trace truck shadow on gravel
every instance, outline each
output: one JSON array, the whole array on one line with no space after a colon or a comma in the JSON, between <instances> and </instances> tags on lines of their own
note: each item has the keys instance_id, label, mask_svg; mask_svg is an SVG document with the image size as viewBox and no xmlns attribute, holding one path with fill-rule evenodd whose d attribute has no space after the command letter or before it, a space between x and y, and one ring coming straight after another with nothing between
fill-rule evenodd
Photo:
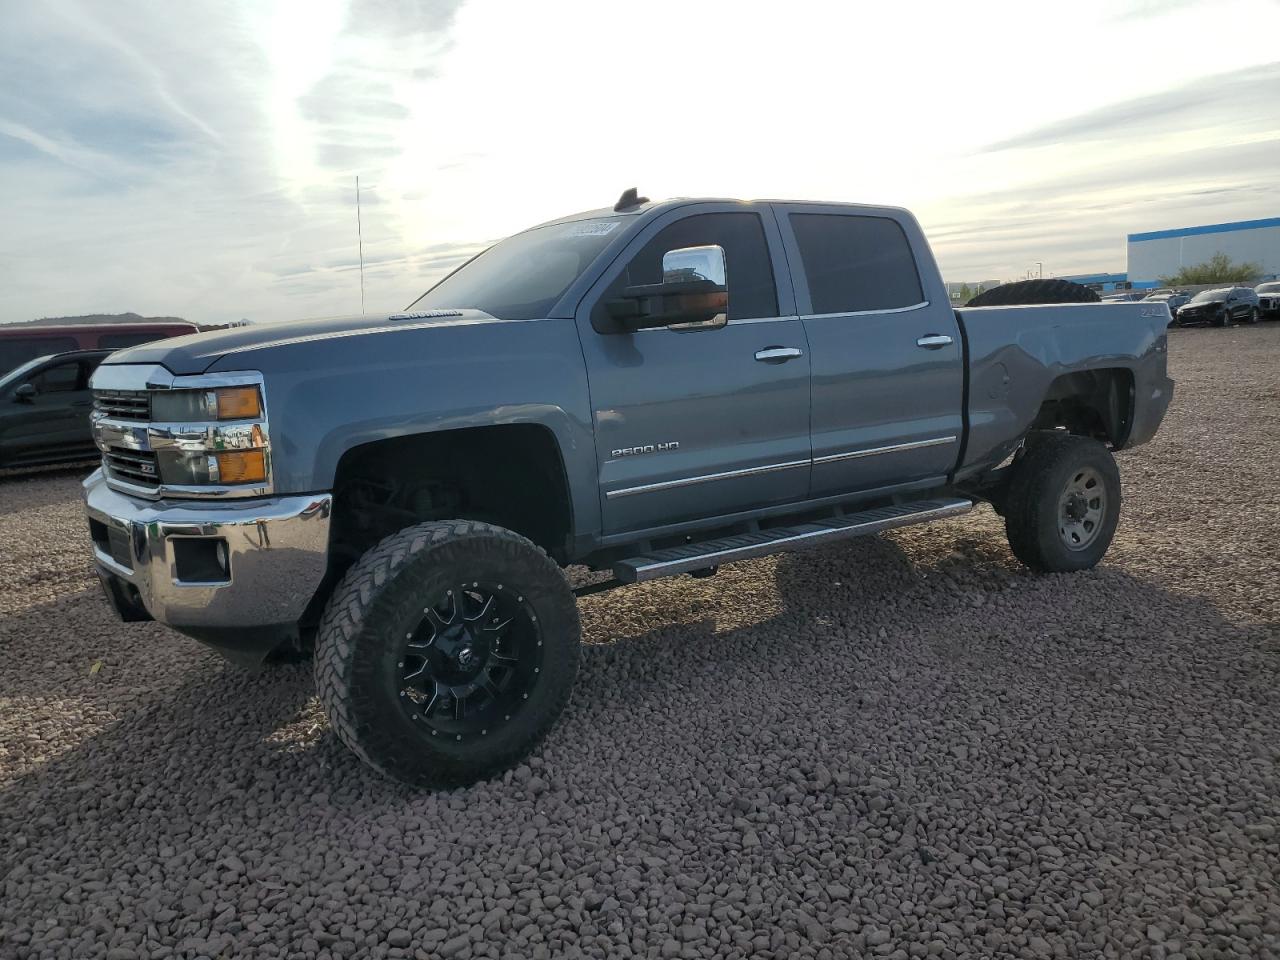
<instances>
[{"instance_id":1,"label":"truck shadow on gravel","mask_svg":"<svg viewBox=\"0 0 1280 960\"><path fill-rule=\"evenodd\" d=\"M956 708L978 709L1015 691L1020 704L1078 702L1081 710L1151 714L1169 710L1216 728L1268 704L1280 716L1280 660L1272 652L1275 629L1234 627L1204 600L1175 595L1111 567L1076 576L1035 577L1014 566L1000 545L936 536L914 544L873 537L838 547L727 569L714 579L659 582L582 601L586 642L574 699L540 753L547 765L580 766L579 745L631 740L638 725L659 743L632 758L645 775L663 776L663 737L682 738L679 710L696 708L739 725L757 707L774 723L779 702L797 740L807 730L871 729L912 716L927 725ZM116 816L130 818L145 795L150 822L159 807L173 806L185 819L265 782L282 794L323 791L330 805L404 800L414 794L367 769L330 734L314 696L309 664L272 666L257 674L242 671L161 626L117 624L94 591L83 591L12 618L0 632L9 665L0 684L12 717L26 714L7 746L14 765L30 769L0 790L0 835L28 834L28 842L96 830L92 823L58 818L56 827L39 827L48 810L66 810L85 783L92 783ZM1264 733L1256 724L1237 738L1244 755L1255 755ZM81 724L100 728L66 748L46 740L76 741L65 728Z\"/></svg>"}]
</instances>

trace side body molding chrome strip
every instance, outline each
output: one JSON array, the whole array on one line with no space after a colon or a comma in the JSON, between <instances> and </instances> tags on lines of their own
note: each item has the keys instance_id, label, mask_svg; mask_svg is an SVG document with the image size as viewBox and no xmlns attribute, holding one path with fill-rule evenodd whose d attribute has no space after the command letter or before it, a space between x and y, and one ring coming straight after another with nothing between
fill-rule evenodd
<instances>
[{"instance_id":1,"label":"side body molding chrome strip","mask_svg":"<svg viewBox=\"0 0 1280 960\"><path fill-rule=\"evenodd\" d=\"M609 491L605 494L607 499L680 487L718 480L761 474L810 465L811 460L805 459L717 473L684 478Z\"/></svg>"},{"instance_id":2,"label":"side body molding chrome strip","mask_svg":"<svg viewBox=\"0 0 1280 960\"><path fill-rule=\"evenodd\" d=\"M958 439L955 435L874 448L858 450L814 458L813 463L818 464L879 455L883 454L937 446L953 443Z\"/></svg>"},{"instance_id":3,"label":"side body molding chrome strip","mask_svg":"<svg viewBox=\"0 0 1280 960\"><path fill-rule=\"evenodd\" d=\"M671 489L713 481L750 476L807 466L943 445L956 442L957 436L950 436L846 452L822 457L791 461L672 480L608 491L605 495L608 499Z\"/></svg>"}]
</instances>

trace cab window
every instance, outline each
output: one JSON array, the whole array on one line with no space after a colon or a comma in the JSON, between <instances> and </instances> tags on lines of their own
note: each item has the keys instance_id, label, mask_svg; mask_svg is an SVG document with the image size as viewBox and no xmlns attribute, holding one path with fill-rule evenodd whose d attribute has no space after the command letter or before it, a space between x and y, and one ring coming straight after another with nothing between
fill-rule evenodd
<instances>
[{"instance_id":1,"label":"cab window","mask_svg":"<svg viewBox=\"0 0 1280 960\"><path fill-rule=\"evenodd\" d=\"M799 249L814 314L831 314L891 310L921 304L924 298L917 268L906 234L896 221L888 218L839 214L791 213L790 221Z\"/></svg>"},{"instance_id":2,"label":"cab window","mask_svg":"<svg viewBox=\"0 0 1280 960\"><path fill-rule=\"evenodd\" d=\"M656 284L662 281L662 256L671 250L704 245L718 245L724 249L728 295L727 319L768 318L778 315L776 286L768 247L761 218L755 212L698 214L684 218L660 230L631 260L603 297L600 304L620 296L623 288L633 285Z\"/></svg>"}]
</instances>

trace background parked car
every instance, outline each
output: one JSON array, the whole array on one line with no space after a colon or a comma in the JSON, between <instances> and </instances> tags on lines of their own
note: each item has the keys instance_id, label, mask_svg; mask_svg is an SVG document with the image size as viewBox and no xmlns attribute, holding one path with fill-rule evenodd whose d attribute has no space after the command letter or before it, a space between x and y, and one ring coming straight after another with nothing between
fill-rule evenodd
<instances>
[{"instance_id":1,"label":"background parked car","mask_svg":"<svg viewBox=\"0 0 1280 960\"><path fill-rule=\"evenodd\" d=\"M1272 281L1255 286L1255 292L1259 298L1259 316L1266 318L1280 318L1280 281Z\"/></svg>"},{"instance_id":2,"label":"background parked car","mask_svg":"<svg viewBox=\"0 0 1280 960\"><path fill-rule=\"evenodd\" d=\"M25 323L0 325L0 376L32 359L75 351L106 349L116 350L157 340L199 332L196 325L181 320L159 323L113 323L40 325Z\"/></svg>"},{"instance_id":3,"label":"background parked car","mask_svg":"<svg viewBox=\"0 0 1280 960\"><path fill-rule=\"evenodd\" d=\"M1184 306L1178 311L1177 320L1178 324L1208 323L1214 326L1222 327L1238 321L1252 323L1257 321L1259 314L1259 296L1253 289L1248 287L1224 287L1199 292Z\"/></svg>"},{"instance_id":4,"label":"background parked car","mask_svg":"<svg viewBox=\"0 0 1280 960\"><path fill-rule=\"evenodd\" d=\"M73 352L31 360L0 377L0 467L6 468L70 461L92 457L98 452L88 425L93 401L88 379L102 360L113 352L109 350Z\"/></svg>"},{"instance_id":5,"label":"background parked car","mask_svg":"<svg viewBox=\"0 0 1280 960\"><path fill-rule=\"evenodd\" d=\"M1168 306L1171 316L1176 319L1178 310L1191 300L1191 295L1176 291L1160 291L1148 295L1143 298L1144 302L1163 302Z\"/></svg>"}]
</instances>

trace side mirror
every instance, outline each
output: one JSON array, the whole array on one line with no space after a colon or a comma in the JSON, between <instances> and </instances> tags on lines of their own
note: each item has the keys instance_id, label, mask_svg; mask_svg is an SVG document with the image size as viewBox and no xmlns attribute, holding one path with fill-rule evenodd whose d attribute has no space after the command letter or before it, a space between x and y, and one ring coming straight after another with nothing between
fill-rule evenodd
<instances>
[{"instance_id":1,"label":"side mirror","mask_svg":"<svg viewBox=\"0 0 1280 960\"><path fill-rule=\"evenodd\" d=\"M34 386L30 382L19 385L14 393L13 398L14 402L32 404L39 393Z\"/></svg>"},{"instance_id":2,"label":"side mirror","mask_svg":"<svg viewBox=\"0 0 1280 960\"><path fill-rule=\"evenodd\" d=\"M667 251L662 257L663 276L662 283L630 286L624 289L621 298L607 303L609 315L624 330L633 330L708 323L726 314L728 303L726 262L723 248L717 245L703 245Z\"/></svg>"}]
</instances>

